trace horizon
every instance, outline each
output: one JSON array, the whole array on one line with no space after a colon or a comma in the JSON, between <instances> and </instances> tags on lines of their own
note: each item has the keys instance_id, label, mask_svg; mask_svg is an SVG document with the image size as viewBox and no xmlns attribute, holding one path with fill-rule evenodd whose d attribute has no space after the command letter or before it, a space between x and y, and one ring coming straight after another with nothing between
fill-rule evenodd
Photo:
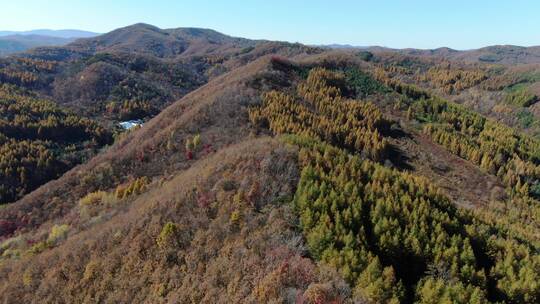
<instances>
[{"instance_id":1,"label":"horizon","mask_svg":"<svg viewBox=\"0 0 540 304\"><path fill-rule=\"evenodd\" d=\"M524 47L535 47L540 46L540 44L527 46L512 44L492 44L470 49L457 49L446 46L440 46L432 48L422 48L410 47L398 48L382 45L352 45L348 43L330 43L328 44L305 44L305 45L317 47L317 46L322 47L341 48L339 47L348 48L373 48L377 47L390 49L403 50L411 49L412 50L432 50L443 49L445 48L457 51L466 51L479 49L488 47L497 46ZM20 35L22 36L30 34L20 34L23 33L28 33L38 31L52 31L56 32L65 31L76 31L90 33L98 35L103 35L118 29L137 25L138 24L146 24L152 26L156 26L152 24L142 22L139 22L119 27L103 33L91 31L83 29L69 28L61 28L57 29L45 28L33 29L20 31L0 30L0 33L5 32L9 32L15 36ZM182 28L190 28L214 30L214 29L203 27L198 27L184 26L186 27L159 28L163 30ZM218 31L217 32L225 35L237 38L245 38L247 37L236 36ZM297 43L294 41L280 40L284 42ZM33 35L40 36L40 34L31 34ZM92 38L90 37L79 37L82 38ZM253 38L256 39L265 39L263 38Z\"/></svg>"},{"instance_id":2,"label":"horizon","mask_svg":"<svg viewBox=\"0 0 540 304\"><path fill-rule=\"evenodd\" d=\"M5 15L0 20L0 31L24 31L40 29L62 30L72 29L103 33L132 24L145 23L162 28L194 27L209 28L228 35L247 38L297 42L308 45L328 45L379 46L394 48L434 49L444 47L460 50L474 49L494 45L504 45L533 46L540 45L540 35L534 30L540 27L540 20L533 15L540 9L540 3L528 0L516 1L512 3L492 3L488 1L467 2L462 0L454 1L450 6L423 0L416 1L412 4L403 0L388 1L386 6L369 2L341 1L339 6L320 1L302 1L291 3L281 0L270 2L254 1L248 4L233 0L226 3L211 1L184 1L178 2L169 0L145 1L130 1L122 0L112 3L102 0L92 2L61 0L45 4L35 0L29 0L24 7L15 3L6 3L1 7Z\"/></svg>"},{"instance_id":3,"label":"horizon","mask_svg":"<svg viewBox=\"0 0 540 304\"><path fill-rule=\"evenodd\" d=\"M534 47L540 46L540 44L527 46L511 44L494 44L481 46L477 48L465 49L458 49L447 46L440 46L432 48L427 48L407 47L401 48L382 45L354 45L347 43L312 44L306 44L298 41L274 40L275 41L279 41L293 43L301 43L310 46L329 47L333 47L340 48L338 47L351 48L373 48L377 47L390 49L405 50L409 49L422 50L433 50L445 48L458 51L465 51L479 49L494 46ZM107 32L97 32L84 29L70 28L60 28L56 29L48 28L41 28L17 31L0 29L0 32L9 32L16 36L24 33L28 33L38 31L53 31L57 32L62 31L77 31L95 34L98 35L102 35L118 29L137 25L138 24L144 24L156 26L152 24L141 22L137 22L129 25L119 27ZM183 27L169 27L165 28L157 27L163 30L171 29L184 28L206 29L213 30L215 29L204 27L194 27L187 26ZM217 31L218 32L225 35L237 38L246 38L246 37L237 36ZM249 39L258 39L265 40L265 38L247 38ZM79 37L82 38L92 38L90 37ZM32 34L38 36L40 34Z\"/></svg>"}]
</instances>

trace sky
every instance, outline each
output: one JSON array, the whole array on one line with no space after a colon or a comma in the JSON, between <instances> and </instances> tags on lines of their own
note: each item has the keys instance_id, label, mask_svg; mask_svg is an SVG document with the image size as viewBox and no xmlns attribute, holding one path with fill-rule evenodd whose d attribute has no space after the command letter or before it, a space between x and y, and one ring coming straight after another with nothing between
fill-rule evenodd
<instances>
[{"instance_id":1,"label":"sky","mask_svg":"<svg viewBox=\"0 0 540 304\"><path fill-rule=\"evenodd\" d=\"M386 0L368 1L334 0L330 1L310 0L266 0L195 1L169 0L94 0L90 1L72 0L0 0L0 30L61 29L80 29L103 33L121 27L141 22L152 24L161 28L192 27L210 28L229 35L248 38L276 40L314 44L348 44L358 46L370 46L375 45L399 48L411 47L428 49L446 46L456 49L469 49L498 44L509 44L526 46L540 45L540 0L490 0L450 0L444 1L408 0Z\"/></svg>"}]
</instances>

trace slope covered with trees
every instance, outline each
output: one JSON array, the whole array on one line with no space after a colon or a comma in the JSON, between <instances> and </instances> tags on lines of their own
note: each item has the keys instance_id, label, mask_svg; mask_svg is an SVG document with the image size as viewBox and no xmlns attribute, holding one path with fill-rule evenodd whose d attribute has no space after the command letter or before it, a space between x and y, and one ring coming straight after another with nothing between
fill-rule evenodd
<instances>
[{"instance_id":1,"label":"slope covered with trees","mask_svg":"<svg viewBox=\"0 0 540 304\"><path fill-rule=\"evenodd\" d=\"M538 138L540 131L540 117L536 108L540 93L537 88L539 82L538 65L534 64L517 66L473 63L448 60L443 57L410 56L397 53L377 53L370 60L374 62L373 74L384 83L390 80L397 80L403 84L414 85L438 96L446 98L497 121L523 131Z\"/></svg>"},{"instance_id":2,"label":"slope covered with trees","mask_svg":"<svg viewBox=\"0 0 540 304\"><path fill-rule=\"evenodd\" d=\"M446 301L461 303L485 303L487 300L532 303L538 299L540 289L537 285L539 264L537 229L538 202L529 196L530 192L517 189L515 184L508 184L514 201L519 201L513 209L523 214L522 220L526 219L534 226L524 231L514 226L512 218L496 221L490 211L479 210L477 214L456 209L443 194L427 181L413 175L388 169L326 145L303 139L292 140L306 146L300 152L299 161L304 167L294 202L312 256L339 269L347 281L357 288L357 296L372 303L412 301L423 303ZM471 114L457 106L445 102L448 112L440 111L441 117L460 125L464 130L471 129L485 118ZM335 74L314 69L308 77L307 84L314 82L312 78L329 78L318 91L334 97L340 89L327 84L336 78ZM535 141L512 132L519 140L509 155L517 155L528 152L534 156ZM510 138L495 134L489 138L502 140L491 144L490 152L505 153L503 143L508 144ZM346 149L355 154L377 160L376 155L350 150L345 142L324 140L330 144ZM426 99L412 99L414 107L438 107L436 101L426 102ZM275 115L295 104L285 94L282 98L293 105L272 108ZM334 99L334 115L340 114L339 99ZM310 137L309 133L300 128L289 132ZM512 131L507 128L492 122L491 129ZM508 256L510 251L520 252L521 256L512 255L510 266ZM269 127L277 134L281 130L272 127L272 120ZM484 163L494 158L487 155ZM524 214L533 211L532 218ZM301 83L299 91L307 86ZM428 131L433 125L426 125Z\"/></svg>"},{"instance_id":3,"label":"slope covered with trees","mask_svg":"<svg viewBox=\"0 0 540 304\"><path fill-rule=\"evenodd\" d=\"M113 84L111 90L87 90L102 103L107 114L130 118L131 112L150 111L156 115L140 128L121 134L113 144L85 163L0 209L0 297L2 301L89 303L99 302L292 303L537 303L540 299L540 207L538 192L540 146L537 139L504 124L504 119L475 112L473 104L453 102L474 90L500 94L498 102L526 108L535 106L520 104L520 95L506 101L508 87L519 83L508 71L477 64L447 64L441 60L395 54L373 54L344 51L326 51L295 45L234 40L206 30L162 30L138 24L134 31L125 29L72 46L65 58L56 57L58 67L47 57L9 61L11 85L5 85L4 139L32 144L26 149L5 148L28 155L26 165L48 174L51 166L103 144L110 138L104 128L39 97L52 92L46 81L61 85L55 69L60 69L68 81L81 81L71 76L82 73L97 83ZM194 90L161 111L151 88L124 82L124 75L162 85L198 62L204 74L215 68ZM501 187L499 195L482 194L480 201L462 205L463 198L473 199L458 186L466 182L457 172L466 163L466 171ZM147 39L162 39L163 45L179 46L161 53L143 47L145 61L125 62L127 51L136 53ZM89 66L110 78L93 78L86 73ZM69 61L78 62L82 70L66 68ZM34 80L34 92L22 91ZM17 74L28 61L28 74ZM190 56L201 49L205 59ZM116 47L109 53L100 52L108 45ZM119 94L125 101L113 100L110 94ZM207 39L218 45L208 48Z\"/></svg>"},{"instance_id":4,"label":"slope covered with trees","mask_svg":"<svg viewBox=\"0 0 540 304\"><path fill-rule=\"evenodd\" d=\"M112 142L111 134L92 120L80 117L58 106L50 101L38 99L27 92L22 91L13 86L7 85L1 85L0 91L0 203L8 203L18 199L39 186L59 176L70 168L90 157L101 147Z\"/></svg>"},{"instance_id":5,"label":"slope covered with trees","mask_svg":"<svg viewBox=\"0 0 540 304\"><path fill-rule=\"evenodd\" d=\"M5 177L1 186L0 203L12 202L44 183L59 176L75 165L83 162L101 147L112 142L111 134L118 132L116 122L134 119L147 119L157 114L171 102L236 66L254 60L268 52L281 52L300 53L310 49L299 45L264 43L227 36L210 30L188 29L163 30L143 24L136 24L98 37L83 39L63 47L43 47L11 57L0 59L0 82L2 86L2 134L8 138L1 137L3 152L3 173ZM175 44L182 44L181 51L174 53Z\"/></svg>"},{"instance_id":6,"label":"slope covered with trees","mask_svg":"<svg viewBox=\"0 0 540 304\"><path fill-rule=\"evenodd\" d=\"M36 91L45 96L73 109L76 113L103 121L107 124L121 120L152 117L171 103L215 77L269 53L289 55L321 51L314 48L291 44L235 38L211 30L191 28L162 29L146 24L135 24L96 37L81 39L62 47L42 47L10 57L0 59L0 81Z\"/></svg>"}]
</instances>

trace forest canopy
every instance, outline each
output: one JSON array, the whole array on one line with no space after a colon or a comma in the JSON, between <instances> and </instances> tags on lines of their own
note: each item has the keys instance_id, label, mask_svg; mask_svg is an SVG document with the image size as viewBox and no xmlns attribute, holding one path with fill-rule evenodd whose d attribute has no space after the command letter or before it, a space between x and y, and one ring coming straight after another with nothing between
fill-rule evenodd
<instances>
[{"instance_id":1,"label":"forest canopy","mask_svg":"<svg viewBox=\"0 0 540 304\"><path fill-rule=\"evenodd\" d=\"M37 98L30 93L11 85L0 85L0 203L8 203L16 200L41 185L52 179L56 178L75 165L82 162L97 151L101 147L112 142L111 134L97 123L89 119L80 117L60 107L53 102Z\"/></svg>"}]
</instances>

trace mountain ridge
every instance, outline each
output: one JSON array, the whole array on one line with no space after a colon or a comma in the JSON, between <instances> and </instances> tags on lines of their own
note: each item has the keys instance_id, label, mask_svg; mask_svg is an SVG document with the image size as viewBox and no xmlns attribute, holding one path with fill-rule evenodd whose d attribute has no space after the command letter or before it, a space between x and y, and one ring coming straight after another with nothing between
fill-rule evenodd
<instances>
[{"instance_id":1,"label":"mountain ridge","mask_svg":"<svg viewBox=\"0 0 540 304\"><path fill-rule=\"evenodd\" d=\"M427 57L436 57L459 62L477 62L512 65L513 64L533 64L540 63L540 46L532 46L526 47L514 45L495 45L487 46L475 49L459 50L446 47L441 47L433 49L399 48L395 48L379 46L356 46L345 44L332 44L319 46L332 49L357 50L363 50L378 53L397 53L407 55L411 55Z\"/></svg>"},{"instance_id":2,"label":"mountain ridge","mask_svg":"<svg viewBox=\"0 0 540 304\"><path fill-rule=\"evenodd\" d=\"M53 30L47 29L35 29L37 30L19 31L0 31L0 36L17 35L34 35L55 37L62 38L87 38L95 36L100 35L99 33L81 30L71 29Z\"/></svg>"},{"instance_id":3,"label":"mountain ridge","mask_svg":"<svg viewBox=\"0 0 540 304\"><path fill-rule=\"evenodd\" d=\"M464 50L457 50L445 47L434 49L393 49L381 47L370 47L366 49L376 52L394 52L403 54L414 55L429 57L438 57L454 61L468 62L472 63L477 62L512 65L513 64L533 64L540 63L540 46L534 46L526 47L511 45L495 45L483 47L478 49Z\"/></svg>"},{"instance_id":4,"label":"mountain ridge","mask_svg":"<svg viewBox=\"0 0 540 304\"><path fill-rule=\"evenodd\" d=\"M208 49L206 52L215 52L218 45L228 45L240 47L246 47L253 46L258 42L242 38L237 38L226 35L210 29L194 28L185 28L163 29L150 25L142 23L139 23L125 27L120 28L99 36L90 38L82 39L68 45L68 48L93 52L98 52L105 49L109 51L140 52L145 53L159 57L172 57L180 55L185 52L188 54L199 53L206 51L197 49L198 48Z\"/></svg>"},{"instance_id":5,"label":"mountain ridge","mask_svg":"<svg viewBox=\"0 0 540 304\"><path fill-rule=\"evenodd\" d=\"M455 56L454 50L442 48L432 52L373 50L332 50L282 42L244 40L206 29L162 29L146 24L134 24L97 37L79 40L65 47L40 48L0 60L0 117L17 118L0 120L0 147L22 144L52 134L48 127L75 111L64 123L71 126L78 116L101 119L102 129L95 123L95 140L84 138L77 147L84 149L95 146L81 164L25 193L17 193L21 198L0 208L0 300L7 302L85 303L102 302L161 303L420 303L536 303L540 296L540 243L538 214L540 210L540 139L534 133L540 125L532 112L539 98L530 91L540 82L539 66L509 63L524 56L510 56L507 65L444 58ZM29 169L15 161L34 157L0 157L0 176L27 182ZM115 122L131 116L145 118L143 125L127 131L113 129ZM96 144L105 131L114 131L114 142L108 146ZM46 157L37 157L38 168L52 164ZM52 108L59 112L56 118L48 115ZM37 147L46 156L55 154Z\"/></svg>"},{"instance_id":6,"label":"mountain ridge","mask_svg":"<svg viewBox=\"0 0 540 304\"><path fill-rule=\"evenodd\" d=\"M62 46L81 38L87 38L99 35L98 33L76 30L48 30L45 29L41 30L19 31L0 31L0 56L7 56L15 53L19 53L36 47L53 46Z\"/></svg>"}]
</instances>

